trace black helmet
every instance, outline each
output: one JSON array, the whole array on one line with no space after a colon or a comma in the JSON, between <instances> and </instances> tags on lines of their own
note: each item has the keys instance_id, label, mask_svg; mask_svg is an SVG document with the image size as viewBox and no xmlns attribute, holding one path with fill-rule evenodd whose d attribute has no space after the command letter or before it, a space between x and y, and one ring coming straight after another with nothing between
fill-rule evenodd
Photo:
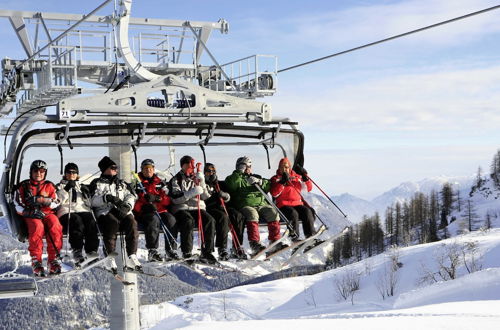
<instances>
[{"instance_id":1,"label":"black helmet","mask_svg":"<svg viewBox=\"0 0 500 330\"><path fill-rule=\"evenodd\" d=\"M48 168L46 162L42 160L36 160L32 162L30 168L30 177L31 179L31 174L33 170L43 169L47 170L46 171L44 179L46 177Z\"/></svg>"},{"instance_id":2,"label":"black helmet","mask_svg":"<svg viewBox=\"0 0 500 330\"><path fill-rule=\"evenodd\" d=\"M144 159L141 163L141 168L145 166L146 166L150 165L154 167L155 165L154 161L151 159Z\"/></svg>"}]
</instances>

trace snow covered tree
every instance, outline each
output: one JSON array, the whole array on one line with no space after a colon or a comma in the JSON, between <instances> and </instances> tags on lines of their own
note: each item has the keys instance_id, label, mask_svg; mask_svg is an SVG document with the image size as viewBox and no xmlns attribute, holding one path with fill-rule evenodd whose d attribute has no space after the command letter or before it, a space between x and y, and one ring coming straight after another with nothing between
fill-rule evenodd
<instances>
[{"instance_id":1,"label":"snow covered tree","mask_svg":"<svg viewBox=\"0 0 500 330\"><path fill-rule=\"evenodd\" d=\"M453 189L451 184L447 182L443 185L440 195L441 193L441 203L445 216L447 216L451 213L453 204Z\"/></svg>"},{"instance_id":2,"label":"snow covered tree","mask_svg":"<svg viewBox=\"0 0 500 330\"><path fill-rule=\"evenodd\" d=\"M483 185L485 181L484 177L483 179L482 169L479 165L478 169L474 183L471 188L469 195L471 197L473 196L474 192L480 190L480 189Z\"/></svg>"},{"instance_id":3,"label":"snow covered tree","mask_svg":"<svg viewBox=\"0 0 500 330\"><path fill-rule=\"evenodd\" d=\"M468 228L469 232L471 232L473 228L473 224L477 221L479 217L478 217L473 201L470 199L468 199L465 204L463 216L466 220L468 224Z\"/></svg>"},{"instance_id":4,"label":"snow covered tree","mask_svg":"<svg viewBox=\"0 0 500 330\"><path fill-rule=\"evenodd\" d=\"M493 158L492 163L490 167L490 176L493 180L495 184L499 189L500 187L500 149L499 149Z\"/></svg>"},{"instance_id":5,"label":"snow covered tree","mask_svg":"<svg viewBox=\"0 0 500 330\"><path fill-rule=\"evenodd\" d=\"M461 190L457 189L455 198L456 204L456 208L458 212L461 212L462 201L460 193L460 191Z\"/></svg>"},{"instance_id":6,"label":"snow covered tree","mask_svg":"<svg viewBox=\"0 0 500 330\"><path fill-rule=\"evenodd\" d=\"M344 233L342 244L342 258L346 260L347 262L352 256L352 238L350 232L350 231L345 234Z\"/></svg>"}]
</instances>

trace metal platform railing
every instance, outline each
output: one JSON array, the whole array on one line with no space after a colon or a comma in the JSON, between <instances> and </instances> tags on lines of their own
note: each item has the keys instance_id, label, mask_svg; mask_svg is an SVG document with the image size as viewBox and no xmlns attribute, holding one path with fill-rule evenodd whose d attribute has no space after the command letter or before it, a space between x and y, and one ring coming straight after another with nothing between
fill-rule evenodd
<instances>
[{"instance_id":1,"label":"metal platform railing","mask_svg":"<svg viewBox=\"0 0 500 330\"><path fill-rule=\"evenodd\" d=\"M277 82L277 57L273 55L253 55L220 65L220 69L214 66L199 71L198 77L200 85L213 90L235 95L236 96L243 94L250 97L256 97L271 96L276 92ZM229 78L229 80L225 78L226 74ZM225 75L220 71L224 71Z\"/></svg>"}]
</instances>

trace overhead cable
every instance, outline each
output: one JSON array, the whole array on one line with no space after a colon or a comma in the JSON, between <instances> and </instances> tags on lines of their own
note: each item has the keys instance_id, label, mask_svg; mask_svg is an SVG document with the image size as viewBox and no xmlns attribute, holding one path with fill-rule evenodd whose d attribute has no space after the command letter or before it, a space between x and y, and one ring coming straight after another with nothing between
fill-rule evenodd
<instances>
[{"instance_id":1,"label":"overhead cable","mask_svg":"<svg viewBox=\"0 0 500 330\"><path fill-rule=\"evenodd\" d=\"M407 32L393 36L373 42L356 47L336 53L302 63L285 68L277 71L279 73L307 65L327 59L359 50L365 48L389 41L434 28L443 25L474 16L488 12L500 8L500 5L496 5L479 11L474 12L461 16L430 25Z\"/></svg>"}]
</instances>

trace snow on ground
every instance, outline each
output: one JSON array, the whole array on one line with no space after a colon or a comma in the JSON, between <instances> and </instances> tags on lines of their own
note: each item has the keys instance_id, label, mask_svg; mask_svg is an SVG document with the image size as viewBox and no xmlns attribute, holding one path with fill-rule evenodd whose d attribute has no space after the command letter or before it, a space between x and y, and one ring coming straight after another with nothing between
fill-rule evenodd
<instances>
[{"instance_id":1,"label":"snow on ground","mask_svg":"<svg viewBox=\"0 0 500 330\"><path fill-rule=\"evenodd\" d=\"M306 328L325 329L386 329L390 326L407 329L498 329L500 322L500 228L487 231L473 233L434 243L413 246L382 254L351 265L310 276L291 278L252 285L242 286L219 292L203 293L180 297L171 302L141 307L141 323L143 328L166 329L240 329L271 328L302 329ZM463 266L457 268L457 279L429 284L419 284L425 269L437 271L436 257L442 254L446 247L463 246L468 242L476 242L478 247L477 257L482 268L476 272L469 274ZM390 255L397 255L401 266L396 273L398 280L393 297L382 298L378 288L391 263ZM341 298L336 285L349 274L359 277L360 289L354 294L353 302Z\"/></svg>"}]
</instances>

